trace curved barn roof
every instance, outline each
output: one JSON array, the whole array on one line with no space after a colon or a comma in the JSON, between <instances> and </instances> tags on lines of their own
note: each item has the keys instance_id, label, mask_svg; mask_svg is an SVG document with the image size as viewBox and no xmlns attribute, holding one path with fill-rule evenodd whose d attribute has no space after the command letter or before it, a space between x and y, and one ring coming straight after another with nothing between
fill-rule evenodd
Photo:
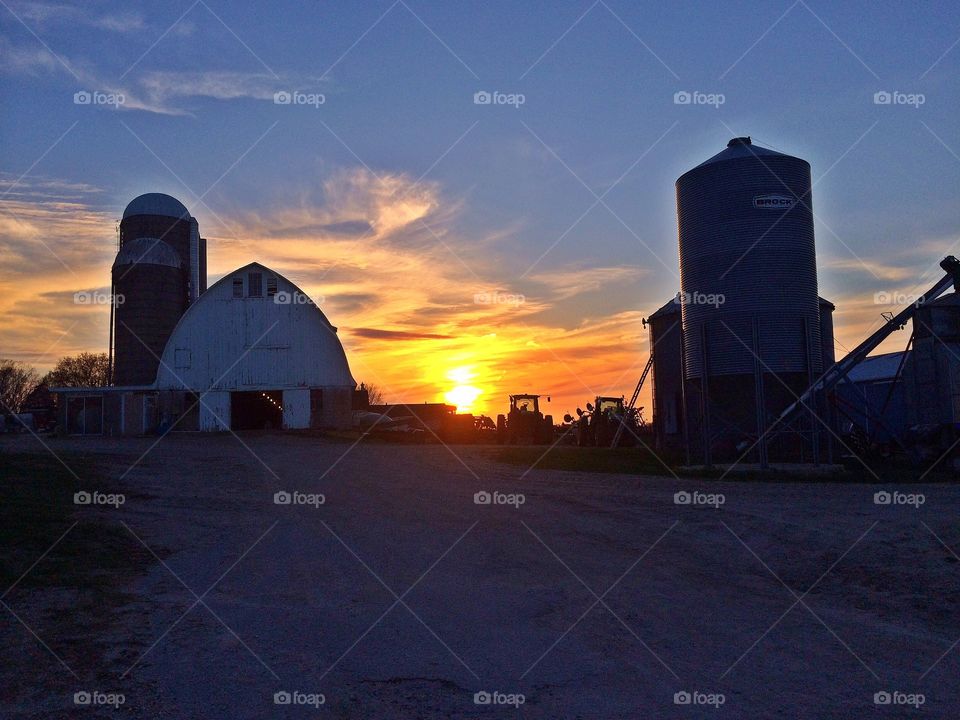
<instances>
[{"instance_id":1,"label":"curved barn roof","mask_svg":"<svg viewBox=\"0 0 960 720\"><path fill-rule=\"evenodd\" d=\"M356 387L346 357L335 328L302 290L280 274L258 263L252 263L227 274L200 296L180 319L164 348L157 383L159 389L179 389L203 392L210 390L261 390L303 387ZM251 275L260 274L260 293L254 296L250 294ZM268 288L276 278L276 294L270 296ZM235 292L235 281L239 282L239 292Z\"/></svg>"},{"instance_id":2,"label":"curved barn roof","mask_svg":"<svg viewBox=\"0 0 960 720\"><path fill-rule=\"evenodd\" d=\"M177 199L169 195L161 193L147 193L134 198L126 207L123 213L123 219L137 215L155 215L181 219L190 219L190 214L186 207Z\"/></svg>"}]
</instances>

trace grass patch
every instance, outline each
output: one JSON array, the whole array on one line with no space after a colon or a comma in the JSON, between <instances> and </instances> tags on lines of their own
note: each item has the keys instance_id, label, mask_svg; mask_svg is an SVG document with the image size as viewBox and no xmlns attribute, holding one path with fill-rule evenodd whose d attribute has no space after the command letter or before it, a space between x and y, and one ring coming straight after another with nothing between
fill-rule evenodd
<instances>
[{"instance_id":1,"label":"grass patch","mask_svg":"<svg viewBox=\"0 0 960 720\"><path fill-rule=\"evenodd\" d=\"M152 564L153 559L143 546L110 514L117 512L112 508L74 505L74 493L80 490L107 492L118 492L115 486L88 456L60 454L73 473L51 454L41 453L0 453L0 551L0 585L5 589L15 582L38 558L44 557L18 584L17 588L53 587L108 591ZM77 523L62 540L45 556L51 545L75 523Z\"/></svg>"},{"instance_id":2,"label":"grass patch","mask_svg":"<svg viewBox=\"0 0 960 720\"><path fill-rule=\"evenodd\" d=\"M156 565L156 560L120 522L122 507L74 505L74 493L82 490L115 493L124 491L96 464L112 462L115 458L99 455L96 461L89 456L60 453L69 470L47 451L34 453L0 453L0 593L12 588L3 601L78 675L93 684L112 684L123 670L127 669L150 640L148 627L131 626L119 637L116 632L134 617L143 617L142 602L132 584ZM9 651L26 652L41 659L35 671L49 693L66 697L77 690L72 677L11 617L0 637ZM5 687L5 700L24 706L35 703L35 693L23 681L14 661L0 675L0 687ZM162 557L167 551L155 549Z\"/></svg>"},{"instance_id":3,"label":"grass patch","mask_svg":"<svg viewBox=\"0 0 960 720\"><path fill-rule=\"evenodd\" d=\"M537 469L608 473L656 475L671 475L670 471L652 453L642 448L607 448L563 446L559 445L547 451L547 446L514 446L497 448L491 451L490 457L495 461L513 465L530 467L536 462ZM678 458L663 456L664 461L673 466L679 465Z\"/></svg>"}]
</instances>

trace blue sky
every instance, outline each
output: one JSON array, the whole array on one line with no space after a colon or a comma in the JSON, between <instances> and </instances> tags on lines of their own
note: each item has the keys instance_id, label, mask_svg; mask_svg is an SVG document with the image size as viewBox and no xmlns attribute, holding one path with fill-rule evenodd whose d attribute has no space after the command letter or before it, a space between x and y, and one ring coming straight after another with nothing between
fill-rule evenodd
<instances>
[{"instance_id":1,"label":"blue sky","mask_svg":"<svg viewBox=\"0 0 960 720\"><path fill-rule=\"evenodd\" d=\"M548 375L555 394L587 397L588 390L629 392L638 372L624 372L647 348L638 320L661 305L678 287L674 179L740 134L808 160L812 164L821 294L838 302L838 338L849 347L879 318L874 292L911 292L931 284L936 264L960 239L958 224L960 8L956 3L825 2L721 3L535 2L193 3L39 3L6 1L0 9L3 107L0 136L8 320L0 328L6 354L29 360L39 343L31 333L65 333L70 313L55 302L31 306L15 287L43 293L107 284L114 225L128 199L147 191L167 191L188 205L209 240L213 276L256 258L273 265L328 301L326 309L354 352L384 384L414 401L442 394L445 370L468 366L488 395L500 396L509 365L532 351L528 383ZM90 309L57 350L97 349L106 343L103 309ZM493 290L524 296L524 304L479 310L455 290L470 294ZM78 91L123 94L122 106L74 104ZM477 91L523 94L523 105L474 104ZM278 90L324 96L322 105L275 104ZM722 96L722 104L675 104L675 92ZM397 339L373 342L351 328L395 330ZM414 364L426 340L438 360L422 373ZM903 103L875 104L875 92L902 93ZM449 335L451 342L414 336Z\"/></svg>"}]
</instances>

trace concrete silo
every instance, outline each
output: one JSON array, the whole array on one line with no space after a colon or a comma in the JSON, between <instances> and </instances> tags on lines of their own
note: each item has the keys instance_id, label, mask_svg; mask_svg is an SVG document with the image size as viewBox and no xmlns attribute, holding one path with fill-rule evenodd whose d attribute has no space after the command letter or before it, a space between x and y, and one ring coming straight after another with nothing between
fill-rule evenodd
<instances>
[{"instance_id":1,"label":"concrete silo","mask_svg":"<svg viewBox=\"0 0 960 720\"><path fill-rule=\"evenodd\" d=\"M114 325L113 383L120 386L149 385L155 381L160 358L168 339L187 306L185 275L181 258L167 242L154 238L141 238L126 242L114 261L112 272L115 298Z\"/></svg>"},{"instance_id":2,"label":"concrete silo","mask_svg":"<svg viewBox=\"0 0 960 720\"><path fill-rule=\"evenodd\" d=\"M726 149L682 175L676 182L680 261L684 371L687 391L688 431L707 465L717 459L734 460L753 444L753 457L765 464L768 450L776 456L796 460L819 460L820 426L811 414L789 433L781 433L772 442L756 442L772 418L793 401L822 371L824 361L814 239L810 165L804 160L753 145L748 137L731 139Z\"/></svg>"},{"instance_id":3,"label":"concrete silo","mask_svg":"<svg viewBox=\"0 0 960 720\"><path fill-rule=\"evenodd\" d=\"M148 193L133 199L125 208L119 228L119 250L113 266L113 291L118 301L114 309L111 324L111 377L113 385L135 385L150 384L155 380L158 363L167 339L181 316L206 288L206 240L200 237L198 223L179 200L161 193Z\"/></svg>"}]
</instances>

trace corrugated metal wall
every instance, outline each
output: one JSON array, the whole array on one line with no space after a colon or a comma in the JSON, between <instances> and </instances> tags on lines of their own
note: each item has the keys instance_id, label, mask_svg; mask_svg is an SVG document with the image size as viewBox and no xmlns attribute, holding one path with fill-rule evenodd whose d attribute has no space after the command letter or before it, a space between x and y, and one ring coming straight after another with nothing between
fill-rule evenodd
<instances>
[{"instance_id":1,"label":"corrugated metal wall","mask_svg":"<svg viewBox=\"0 0 960 720\"><path fill-rule=\"evenodd\" d=\"M753 338L754 318L758 321L760 350L768 372L807 372L807 342L817 349L812 358L814 372L821 370L819 307L809 164L805 160L751 146L746 138L743 142L684 174L676 182L682 294L691 299L682 306L687 377L747 374L754 372ZM763 198L782 198L787 207L763 205ZM709 368L703 368L704 354L701 346L706 340ZM721 303L709 303L709 296L723 298Z\"/></svg>"}]
</instances>

